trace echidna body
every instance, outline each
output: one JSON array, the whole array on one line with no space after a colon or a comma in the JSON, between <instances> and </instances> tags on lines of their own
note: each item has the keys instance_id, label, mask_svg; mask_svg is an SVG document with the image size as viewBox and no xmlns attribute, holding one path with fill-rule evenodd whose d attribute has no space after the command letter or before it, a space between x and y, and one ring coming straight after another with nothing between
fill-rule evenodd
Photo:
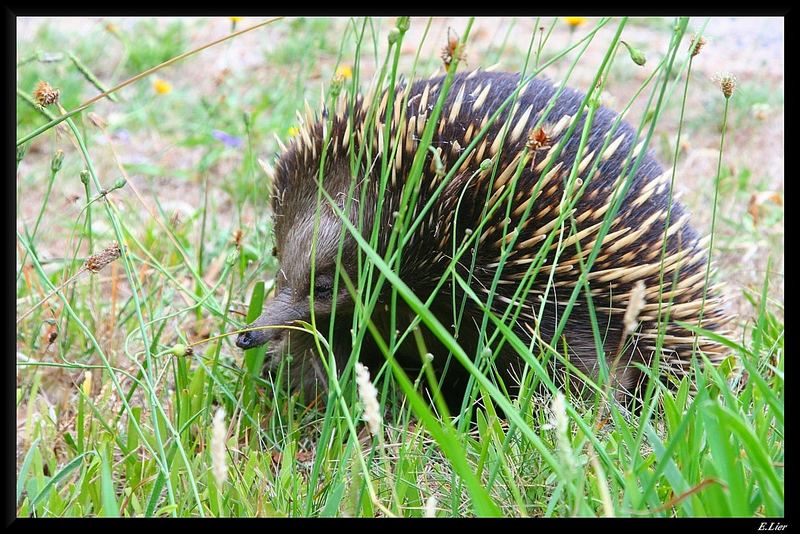
<instances>
[{"instance_id":1,"label":"echidna body","mask_svg":"<svg viewBox=\"0 0 800 534\"><path fill-rule=\"evenodd\" d=\"M707 287L707 254L680 203L671 202L671 178L648 153L638 158L642 145L634 129L608 109L597 108L579 161L574 165L587 115L579 110L585 95L538 79L529 80L493 122L494 114L520 86L517 74L476 71L455 76L437 121L416 190L417 200L410 222L430 203L430 208L402 249L398 274L471 355L487 342L478 338L485 313L446 270L465 245L454 270L476 295L531 348L533 357L547 358L554 370L572 366L591 377L599 376L598 356L587 297L588 290L615 390L634 395L646 377L634 363L650 366L659 347L661 373L687 373L695 348L716 362L725 354L719 344L693 335L677 320L720 332L728 321L717 289ZM387 139L388 94L384 91L376 102L358 97L352 110L343 97L334 113L325 111L319 121L308 112L297 135L279 157L274 174L275 244L279 264L275 296L250 328L274 326L242 333L236 343L244 349L269 342L272 365L292 354L292 373L307 392L326 381L311 335L282 327L309 320L312 304L320 331L327 335L332 305L336 300L332 345L340 370L353 350L353 298L342 281L335 296L331 293L338 265L356 285L365 257L331 205L318 193L318 184L385 257L417 150L443 85L444 76L397 87L392 101ZM421 329L437 373L445 373L442 390L454 405L460 404L469 375L457 363L448 364L447 351L429 331ZM606 215L629 179L628 189L605 236L559 339L552 339L570 298L598 240ZM496 373L512 390L517 384L525 363L507 342L499 350L479 351L492 359ZM386 283L371 319L388 343L391 325L391 287ZM395 355L411 374L419 372L421 357L413 336L408 336ZM374 367L385 360L368 333L359 352L363 362ZM397 297L394 328L402 333L416 317ZM641 302L632 311L629 302L639 280ZM314 301L310 301L312 259L314 263ZM446 176L457 164L457 170L439 192ZM486 330L490 336L495 328L490 320Z\"/></svg>"}]
</instances>

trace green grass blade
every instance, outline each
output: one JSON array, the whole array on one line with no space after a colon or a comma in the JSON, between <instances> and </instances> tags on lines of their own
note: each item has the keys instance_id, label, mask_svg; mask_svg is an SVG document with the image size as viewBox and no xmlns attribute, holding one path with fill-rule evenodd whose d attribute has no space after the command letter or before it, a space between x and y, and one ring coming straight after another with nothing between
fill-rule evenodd
<instances>
[{"instance_id":1,"label":"green grass blade","mask_svg":"<svg viewBox=\"0 0 800 534\"><path fill-rule=\"evenodd\" d=\"M34 507L45 498L56 485L67 477L68 475L82 464L84 458L89 455L97 455L96 451L92 450L84 453L76 457L69 462L50 479L35 497L31 500L31 506Z\"/></svg>"},{"instance_id":2,"label":"green grass blade","mask_svg":"<svg viewBox=\"0 0 800 534\"><path fill-rule=\"evenodd\" d=\"M41 438L37 438L30 446L26 454L17 476L16 499L18 505L22 493L27 473L30 467L33 454Z\"/></svg>"}]
</instances>

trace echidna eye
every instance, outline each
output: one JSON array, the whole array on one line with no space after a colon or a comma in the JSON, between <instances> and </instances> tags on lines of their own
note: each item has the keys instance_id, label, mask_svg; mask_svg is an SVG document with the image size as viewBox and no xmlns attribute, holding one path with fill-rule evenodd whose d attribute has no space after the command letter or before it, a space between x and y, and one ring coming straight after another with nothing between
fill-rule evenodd
<instances>
[{"instance_id":1,"label":"echidna eye","mask_svg":"<svg viewBox=\"0 0 800 534\"><path fill-rule=\"evenodd\" d=\"M317 300L328 300L332 297L332 293L333 289L331 280L327 278L320 278L315 281L314 290L314 298Z\"/></svg>"}]
</instances>

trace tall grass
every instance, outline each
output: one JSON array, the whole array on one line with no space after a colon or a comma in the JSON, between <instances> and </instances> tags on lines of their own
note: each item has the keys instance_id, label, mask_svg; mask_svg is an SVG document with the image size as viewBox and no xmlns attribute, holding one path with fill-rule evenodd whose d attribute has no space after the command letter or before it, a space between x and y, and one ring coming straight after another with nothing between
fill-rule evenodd
<instances>
[{"instance_id":1,"label":"tall grass","mask_svg":"<svg viewBox=\"0 0 800 534\"><path fill-rule=\"evenodd\" d=\"M17 147L57 147L65 153L63 169L47 162L37 197L18 191L18 204L36 201L35 221L17 220L18 378L19 454L16 497L19 516L474 516L784 516L783 305L771 299L769 268L759 292L744 292L754 319L732 340L687 324L686 328L717 339L730 349L730 358L715 369L697 352L692 372L670 388L652 379L639 414L631 414L612 401L608 366L589 385L594 394L585 399L561 394L547 369L551 360L572 367L558 339L580 294L588 295L594 341L602 356L602 327L594 316L587 276L665 110L675 100L682 122L693 59L684 39L690 21L678 18L665 37L652 67L620 111L623 115L645 100L636 138L645 147L627 162L621 184L551 339L521 339L510 329L522 310L511 304L498 314L497 287L517 236L511 235L486 298L477 295L456 266L492 219L510 211L517 181L527 161L523 157L506 190L475 224L470 238L452 245L452 258L434 293L423 302L398 274L404 250L470 150L487 134L488 124L449 168L443 168L435 197L420 205L417 189L447 92L464 60L455 53L420 141L384 255L376 251L381 227L364 227L364 197L342 208L318 186L317 213L325 203L342 219L341 237L352 236L359 249L357 278L340 277L354 298L352 354L341 369L332 351L333 325L318 318L289 328L313 336L316 354L328 377L328 395L322 399L301 399L288 385L289 358L264 377L265 346L239 353L230 337L258 315L273 286L269 212L263 209L267 179L255 163L265 140L284 136L301 99L289 80L275 80L273 102L236 94L234 80L223 86L236 104L197 103L209 116L186 143L202 152L198 163L185 169L197 208L182 222L169 215L164 197L134 176L149 172L126 162L110 127L87 114L101 99L203 49L199 47L142 72L141 57L164 59L148 40L145 56L129 41L115 71L128 79L76 108L37 118L52 111L21 101ZM524 82L559 69L557 98L592 46L604 48L580 108L587 114L582 131L575 120L554 150L558 153L573 134L581 140L558 217L512 300L523 301L534 281L555 276L543 252L562 245L575 229L569 214L587 185L577 178L589 131L603 91L619 65L637 68L620 45L631 20L597 19L557 50L548 43L559 22L537 21L520 63L507 67L522 72L519 86L488 121L492 123L514 105ZM322 97L330 109L341 96L353 108L358 91L374 90L365 131L374 136L381 91L388 92L386 116L391 116L399 83L431 73L442 61L427 53L435 21L422 22L420 42L410 41L407 18L390 27L372 19L350 19L336 44L327 47L327 63L308 53L303 73L321 72L329 90ZM470 381L460 413L451 414L443 400L418 327L425 326L449 349L444 357L469 371ZM383 433L373 436L365 430L354 372L364 339L374 339L387 363L371 375L384 413ZM465 295L453 304L453 325L460 325L468 302L482 310L476 354L467 353L430 309L443 290ZM276 64L297 54L298 44L319 42L317 22L273 21L269 31L286 31L287 48L273 52ZM519 397L511 396L494 374L491 355L510 346L525 364ZM233 166L227 151L209 141L214 117L221 114L243 135L245 155ZM83 262L113 239L121 245L122 258L101 271L72 278ZM76 213L59 213L51 191L85 171ZM419 376L411 376L395 361L398 348L407 339L416 340L422 364ZM397 149L386 123L377 178L385 192ZM62 72L97 88L103 79L85 59ZM357 152L349 142L352 172L376 158L369 136ZM384 339L372 319L389 291L390 336ZM21 184L40 171L29 151L17 157ZM418 316L408 328L395 333L401 303ZM460 44L469 46L474 20L457 29ZM512 27L498 34L498 60L507 46ZM108 146L113 155L100 174L96 161ZM229 171L225 188L215 185L222 168ZM63 248L63 259L44 256L54 246ZM614 138L617 122L604 140L600 155ZM127 180L114 190L111 170ZM673 147L673 165L679 160L680 133ZM41 66L33 60L19 65L20 72ZM327 163L324 156L316 180L323 182ZM412 60L403 55L409 42L416 50ZM421 392L426 383L434 394L432 403ZM599 166L599 157L588 166L587 176ZM491 179L496 180L498 158L494 158ZM336 74L342 64L353 76ZM376 210L387 210L380 195ZM479 399L483 408L468 410Z\"/></svg>"}]
</instances>

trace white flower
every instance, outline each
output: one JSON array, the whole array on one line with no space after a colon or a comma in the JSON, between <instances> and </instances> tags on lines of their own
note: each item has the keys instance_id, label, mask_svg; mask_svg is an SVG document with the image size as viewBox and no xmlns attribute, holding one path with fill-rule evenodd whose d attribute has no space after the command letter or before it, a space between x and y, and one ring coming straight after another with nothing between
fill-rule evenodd
<instances>
[{"instance_id":1,"label":"white flower","mask_svg":"<svg viewBox=\"0 0 800 534\"><path fill-rule=\"evenodd\" d=\"M553 414L553 426L558 436L566 435L568 427L568 420L566 412L566 408L564 395L560 392L557 392L552 401L551 406L551 410Z\"/></svg>"},{"instance_id":2,"label":"white flower","mask_svg":"<svg viewBox=\"0 0 800 534\"><path fill-rule=\"evenodd\" d=\"M437 501L435 495L431 494L427 500L425 506L425 517L436 517L436 509Z\"/></svg>"},{"instance_id":3,"label":"white flower","mask_svg":"<svg viewBox=\"0 0 800 534\"><path fill-rule=\"evenodd\" d=\"M377 390L371 382L368 369L360 363L356 363L356 381L360 397L364 407L363 419L367 424L373 436L380 434L382 421L380 413L380 406L377 399Z\"/></svg>"},{"instance_id":4,"label":"white flower","mask_svg":"<svg viewBox=\"0 0 800 534\"><path fill-rule=\"evenodd\" d=\"M211 455L213 476L218 486L222 488L227 478L226 453L225 443L227 434L227 430L225 422L225 410L221 406L216 412L212 424Z\"/></svg>"},{"instance_id":5,"label":"white flower","mask_svg":"<svg viewBox=\"0 0 800 534\"><path fill-rule=\"evenodd\" d=\"M552 424L555 432L558 449L563 462L568 471L571 472L574 468L574 462L571 443L568 435L569 427L569 422L566 410L566 403L564 395L559 390L553 398L551 403L552 419Z\"/></svg>"},{"instance_id":6,"label":"white flower","mask_svg":"<svg viewBox=\"0 0 800 534\"><path fill-rule=\"evenodd\" d=\"M638 319L639 315L645 304L645 285L643 280L638 280L630 292L630 296L623 320L626 336L635 331L639 321Z\"/></svg>"}]
</instances>

